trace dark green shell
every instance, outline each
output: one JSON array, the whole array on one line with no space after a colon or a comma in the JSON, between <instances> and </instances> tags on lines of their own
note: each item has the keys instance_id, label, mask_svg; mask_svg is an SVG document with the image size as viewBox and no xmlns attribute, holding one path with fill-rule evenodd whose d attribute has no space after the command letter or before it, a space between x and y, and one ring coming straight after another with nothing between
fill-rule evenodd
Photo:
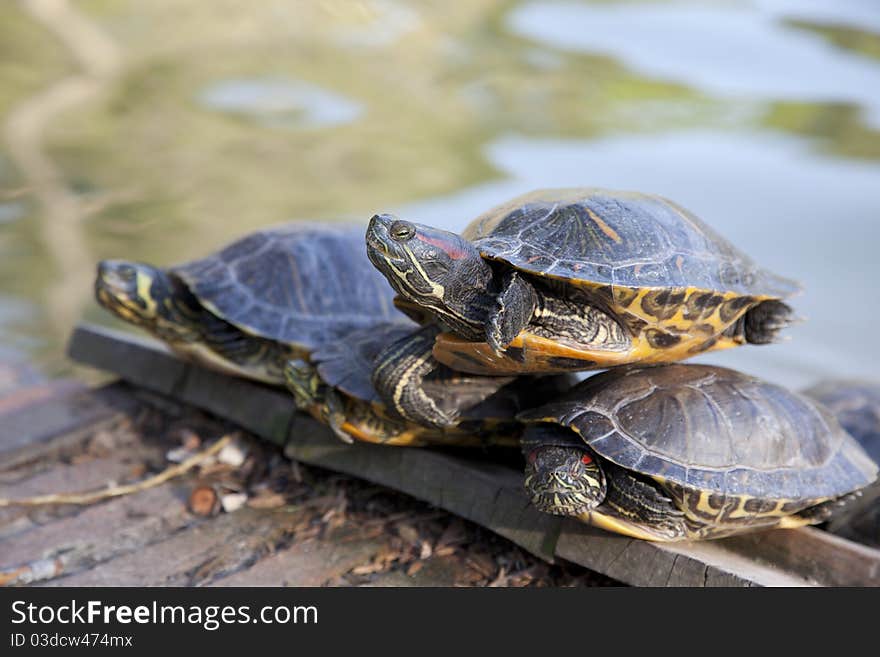
<instances>
[{"instance_id":1,"label":"dark green shell","mask_svg":"<svg viewBox=\"0 0 880 657\"><path fill-rule=\"evenodd\" d=\"M742 295L784 298L799 290L797 284L758 267L752 260L687 210L662 197L638 193L586 188L541 190L512 200L487 212L470 224L463 234L479 248L484 257L505 262L525 272L570 281L635 288L652 287L690 287Z\"/></svg>"},{"instance_id":2,"label":"dark green shell","mask_svg":"<svg viewBox=\"0 0 880 657\"><path fill-rule=\"evenodd\" d=\"M597 454L625 468L695 490L730 496L793 501L836 497L866 486L877 478L878 467L826 409L803 396L736 371L713 366L673 364L665 366L611 370L587 379L555 402L520 415L522 420L548 419L573 428Z\"/></svg>"},{"instance_id":3,"label":"dark green shell","mask_svg":"<svg viewBox=\"0 0 880 657\"><path fill-rule=\"evenodd\" d=\"M366 257L363 227L326 224L290 223L254 232L205 258L171 268L170 273L179 277L202 304L221 318L250 334L310 349L319 344L335 340L355 328L367 326L383 321L402 320L402 316L393 306L394 292Z\"/></svg>"},{"instance_id":4,"label":"dark green shell","mask_svg":"<svg viewBox=\"0 0 880 657\"><path fill-rule=\"evenodd\" d=\"M829 380L807 389L805 394L818 401L828 408L836 417L844 429L855 438L875 461L880 462L880 383L861 381Z\"/></svg>"}]
</instances>

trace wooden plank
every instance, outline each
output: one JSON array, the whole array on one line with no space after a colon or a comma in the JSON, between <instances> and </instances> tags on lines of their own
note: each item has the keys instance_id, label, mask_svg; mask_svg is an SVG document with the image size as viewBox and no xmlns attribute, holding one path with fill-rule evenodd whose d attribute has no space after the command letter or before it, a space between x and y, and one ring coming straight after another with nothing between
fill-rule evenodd
<instances>
[{"instance_id":1,"label":"wooden plank","mask_svg":"<svg viewBox=\"0 0 880 657\"><path fill-rule=\"evenodd\" d=\"M249 566L261 557L282 547L301 518L300 514L282 509L262 510L244 508L233 513L219 515L207 521L194 523L179 531L169 534L163 533L160 540L66 577L52 579L42 583L46 586L114 586L123 581L129 586L195 586L204 585ZM206 553L206 546L211 546L211 550Z\"/></svg>"},{"instance_id":2,"label":"wooden plank","mask_svg":"<svg viewBox=\"0 0 880 657\"><path fill-rule=\"evenodd\" d=\"M228 377L175 361L165 349L147 340L134 340L126 334L83 326L76 330L70 352L78 361L107 369L136 384L158 391L163 387L183 401L212 412L278 444L286 442L285 452L292 458L369 480L401 491L483 525L548 561L558 556L630 584L652 586L719 586L880 585L880 552L815 529L779 530L708 542L661 544L630 539L540 513L529 506L521 486L521 473L515 469L438 450L394 448L362 444L346 445L334 437L327 429L309 417L297 415L286 391ZM107 349L116 355L111 360L102 355Z\"/></svg>"},{"instance_id":3,"label":"wooden plank","mask_svg":"<svg viewBox=\"0 0 880 657\"><path fill-rule=\"evenodd\" d=\"M177 397L189 403L233 422L253 433L280 446L284 445L292 421L296 413L292 395L285 391L242 379L231 377L191 365L187 370Z\"/></svg>"},{"instance_id":4,"label":"wooden plank","mask_svg":"<svg viewBox=\"0 0 880 657\"><path fill-rule=\"evenodd\" d=\"M68 353L82 363L108 369L129 381L158 392L174 377L177 398L209 411L277 444L287 444L286 453L293 458L355 476L399 490L485 526L547 561L551 561L560 524L558 519L539 512L529 505L521 487L519 473L490 464L475 465L469 461L429 450L394 449L364 444L347 445L338 440L328 429L311 418L297 413L291 396L285 391L241 379L237 379L178 361L170 362L167 349L144 339L132 340L128 334L101 328L93 332L89 326L80 326L74 331ZM102 356L104 342L112 342L113 359ZM132 355L124 355L119 343L127 344ZM157 357L153 364L148 356L152 351ZM115 369L116 362L125 362L124 366ZM449 486L449 481L457 481L457 486Z\"/></svg>"},{"instance_id":5,"label":"wooden plank","mask_svg":"<svg viewBox=\"0 0 880 657\"><path fill-rule=\"evenodd\" d=\"M30 526L3 538L3 550L0 556L0 584L24 584L51 578L76 574L93 568L97 565L136 551L140 551L143 547L185 528L195 521L186 508L186 492L177 486L167 485L115 499L102 504L86 508L72 515L46 521L42 524Z\"/></svg>"},{"instance_id":6,"label":"wooden plank","mask_svg":"<svg viewBox=\"0 0 880 657\"><path fill-rule=\"evenodd\" d=\"M109 426L123 418L133 405L131 397L120 383L95 390L72 386L61 389L60 394L46 398L38 397L28 404L14 407L8 412L0 414L0 470L12 469L22 463L35 458L43 458L54 450L75 444L101 426Z\"/></svg>"},{"instance_id":7,"label":"wooden plank","mask_svg":"<svg viewBox=\"0 0 880 657\"><path fill-rule=\"evenodd\" d=\"M223 587L270 587L281 586L314 587L321 586L359 565L369 562L370 558L383 546L383 541L376 539L365 539L347 542L338 542L313 539L286 547L258 561L249 567L213 581L208 585Z\"/></svg>"},{"instance_id":8,"label":"wooden plank","mask_svg":"<svg viewBox=\"0 0 880 657\"><path fill-rule=\"evenodd\" d=\"M284 445L289 426L296 411L291 395L286 392L253 382L227 376L180 361L161 343L110 329L88 325L77 327L72 334L68 347L68 356L78 362L111 372L123 379L158 393L175 397L233 422L245 429L277 444Z\"/></svg>"},{"instance_id":9,"label":"wooden plank","mask_svg":"<svg viewBox=\"0 0 880 657\"><path fill-rule=\"evenodd\" d=\"M813 527L794 530L778 530L757 534L747 534L723 540L725 548L742 555L755 555L763 562L798 573L807 580L825 586L880 586L880 551Z\"/></svg>"},{"instance_id":10,"label":"wooden plank","mask_svg":"<svg viewBox=\"0 0 880 657\"><path fill-rule=\"evenodd\" d=\"M68 343L67 354L72 360L114 373L122 379L135 382L140 386L174 397L186 376L187 365L172 354L162 343L135 335L93 325L75 327Z\"/></svg>"},{"instance_id":11,"label":"wooden plank","mask_svg":"<svg viewBox=\"0 0 880 657\"><path fill-rule=\"evenodd\" d=\"M39 402L44 402L51 399L62 398L74 392L83 390L87 387L78 381L70 379L59 379L18 388L0 397L0 418L12 412Z\"/></svg>"},{"instance_id":12,"label":"wooden plank","mask_svg":"<svg viewBox=\"0 0 880 657\"><path fill-rule=\"evenodd\" d=\"M694 587L717 586L803 586L809 583L795 573L787 572L773 566L766 566L726 550L722 541L664 544L628 538L583 525L575 521L569 521L561 534L557 548L557 555L627 583L640 586L677 586Z\"/></svg>"},{"instance_id":13,"label":"wooden plank","mask_svg":"<svg viewBox=\"0 0 880 657\"><path fill-rule=\"evenodd\" d=\"M561 523L559 519L539 512L529 504L521 484L521 475L514 470L489 463L474 462L443 452L425 449L392 448L360 443L348 445L331 436L325 427L309 417L299 417L291 430L284 454L298 460L355 476L398 490L479 524L510 540L535 555L552 562Z\"/></svg>"}]
</instances>

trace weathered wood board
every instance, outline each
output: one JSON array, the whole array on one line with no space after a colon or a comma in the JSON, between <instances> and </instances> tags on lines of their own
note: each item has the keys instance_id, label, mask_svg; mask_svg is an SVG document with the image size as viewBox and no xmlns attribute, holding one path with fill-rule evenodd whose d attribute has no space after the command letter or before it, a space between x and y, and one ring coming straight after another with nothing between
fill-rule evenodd
<instances>
[{"instance_id":1,"label":"weathered wood board","mask_svg":"<svg viewBox=\"0 0 880 657\"><path fill-rule=\"evenodd\" d=\"M815 529L779 530L709 542L661 544L635 540L534 512L521 489L521 474L515 469L430 449L393 448L363 444L347 445L340 442L328 430L310 418L297 414L287 392L230 377L180 362L158 343L102 328L81 325L73 334L68 354L78 362L107 370L134 384L209 411L281 446L290 457L397 489L487 527L546 560L566 559L635 586L880 586L880 552Z\"/></svg>"},{"instance_id":2,"label":"weathered wood board","mask_svg":"<svg viewBox=\"0 0 880 657\"><path fill-rule=\"evenodd\" d=\"M384 502L371 510L362 504L376 497L376 489L352 478L333 476L283 459L277 450L243 431L234 444L248 458L237 466L211 461L204 467L130 493L89 504L20 505L7 502L46 495L105 490L115 483L143 482L146 471L168 468L168 450L180 449L182 436L223 436L231 428L227 422L208 418L193 408L120 381L88 391L79 386L61 385L66 394L47 394L46 384L23 386L0 396L0 427L19 426L18 449L6 449L0 457L0 586L94 586L98 585L185 586L454 586L497 580L508 586L559 581L569 586L602 582L589 573L537 570L508 544L491 543L453 517L405 499L403 495L382 496ZM247 505L204 514L191 506L193 490L244 491ZM79 412L90 396L89 408L103 408L109 400L112 416ZM471 543L479 550L482 562L468 562ZM518 564L518 577L504 567L512 562Z\"/></svg>"},{"instance_id":3,"label":"weathered wood board","mask_svg":"<svg viewBox=\"0 0 880 657\"><path fill-rule=\"evenodd\" d=\"M131 401L114 386L110 385L97 392L78 386L64 386L45 395L35 396L40 406L40 414L33 414L29 405L13 408L3 413L3 421L0 425L0 462L9 467L21 461L32 458L37 454L44 454L47 448L47 442L52 441L54 449L61 446L56 437L65 434L67 442L75 442L79 436L77 429L111 424L122 416L131 406Z\"/></svg>"}]
</instances>

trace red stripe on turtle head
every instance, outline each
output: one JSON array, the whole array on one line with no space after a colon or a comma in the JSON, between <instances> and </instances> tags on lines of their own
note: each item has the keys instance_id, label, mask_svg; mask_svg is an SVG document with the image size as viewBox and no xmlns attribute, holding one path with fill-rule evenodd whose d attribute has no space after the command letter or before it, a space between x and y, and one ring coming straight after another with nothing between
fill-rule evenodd
<instances>
[{"instance_id":1,"label":"red stripe on turtle head","mask_svg":"<svg viewBox=\"0 0 880 657\"><path fill-rule=\"evenodd\" d=\"M468 250L464 249L459 242L439 237L430 237L418 232L414 238L422 242L438 248L442 250L453 260L458 260L469 257L471 254Z\"/></svg>"}]
</instances>

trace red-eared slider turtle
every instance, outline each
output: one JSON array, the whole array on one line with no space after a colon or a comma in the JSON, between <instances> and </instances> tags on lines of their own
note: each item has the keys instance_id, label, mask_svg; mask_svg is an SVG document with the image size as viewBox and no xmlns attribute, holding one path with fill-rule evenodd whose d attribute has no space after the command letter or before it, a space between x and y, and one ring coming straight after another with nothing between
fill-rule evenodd
<instances>
[{"instance_id":1,"label":"red-eared slider turtle","mask_svg":"<svg viewBox=\"0 0 880 657\"><path fill-rule=\"evenodd\" d=\"M827 380L806 390L805 394L822 403L834 414L844 429L857 440L865 450L876 462L880 463L880 383L876 382L845 380ZM830 531L866 544L880 546L880 484L866 491L859 502L833 518L827 527Z\"/></svg>"},{"instance_id":2,"label":"red-eared slider turtle","mask_svg":"<svg viewBox=\"0 0 880 657\"><path fill-rule=\"evenodd\" d=\"M352 331L341 339L323 346L312 353L310 361L289 360L284 371L288 387L293 394L298 408L329 425L339 437L348 442L354 440L398 446L451 445L474 446L493 444L518 447L521 425L514 419L518 412L532 405L544 403L571 387L573 380L567 375L540 377L483 377L463 376L444 367L436 368L424 387L439 406L453 405L467 409L455 426L442 429L421 426L400 418L380 400L371 382L375 358L386 345L412 333L412 329L394 323ZM427 341L428 350L434 337L422 335L409 343L418 346L418 340Z\"/></svg>"},{"instance_id":3,"label":"red-eared slider turtle","mask_svg":"<svg viewBox=\"0 0 880 657\"><path fill-rule=\"evenodd\" d=\"M275 384L284 384L282 369L286 359L306 357L317 346L335 340L355 328L405 318L393 308L393 293L364 254L363 227L326 224L290 223L253 232L203 259L164 269L137 262L106 260L99 263L95 287L97 301L116 315L162 339L181 356L222 371Z\"/></svg>"},{"instance_id":4,"label":"red-eared slider turtle","mask_svg":"<svg viewBox=\"0 0 880 657\"><path fill-rule=\"evenodd\" d=\"M517 418L529 424L522 438L526 464L525 487L534 505L547 513L572 516L600 527L637 538L666 541L715 538L768 527L789 528L822 522L857 499L862 489L878 479L878 467L853 438L845 432L827 409L806 397L735 371L714 366L673 364L664 366L614 369L589 378L553 402L520 414Z\"/></svg>"},{"instance_id":5,"label":"red-eared slider turtle","mask_svg":"<svg viewBox=\"0 0 880 657\"><path fill-rule=\"evenodd\" d=\"M541 190L513 200L478 217L459 235L380 214L371 218L366 237L369 258L400 295L423 308L452 333L438 337L433 351L437 360L461 372L492 375L587 370L634 363L672 362L704 352L748 343L761 344L773 341L778 331L790 322L791 310L782 300L798 290L798 285L761 268L686 209L654 195L593 189ZM377 387L384 393L395 386L397 369L390 365L377 374ZM431 417L433 409L414 408L404 411L421 421Z\"/></svg>"}]
</instances>

